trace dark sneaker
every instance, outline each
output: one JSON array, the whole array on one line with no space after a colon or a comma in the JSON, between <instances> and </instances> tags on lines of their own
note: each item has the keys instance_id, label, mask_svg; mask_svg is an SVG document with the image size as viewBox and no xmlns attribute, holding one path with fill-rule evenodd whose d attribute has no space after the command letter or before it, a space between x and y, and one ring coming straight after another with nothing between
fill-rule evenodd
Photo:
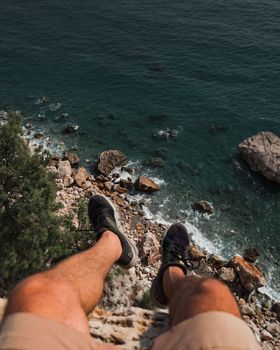
<instances>
[{"instance_id":1,"label":"dark sneaker","mask_svg":"<svg viewBox=\"0 0 280 350\"><path fill-rule=\"evenodd\" d=\"M161 245L162 263L158 273L153 282L151 288L151 296L157 306L162 307L166 307L168 304L168 300L165 294L164 294L162 282L164 273L169 266L177 266L181 268L185 274L187 273L188 263L188 256L187 251L189 244L189 237L185 226L179 223L177 223L170 226L166 233Z\"/></svg>"},{"instance_id":2,"label":"dark sneaker","mask_svg":"<svg viewBox=\"0 0 280 350\"><path fill-rule=\"evenodd\" d=\"M138 257L138 253L137 249L135 245L124 233L119 230L116 219L116 214L115 209L111 203L104 196L100 195L95 195L90 198L88 206L88 213L91 224L93 228L97 235L97 239L99 239L104 231L109 230L115 233L119 238L121 242L122 248L122 254L120 258L116 263L124 269L128 269L132 267L137 263Z\"/></svg>"}]
</instances>

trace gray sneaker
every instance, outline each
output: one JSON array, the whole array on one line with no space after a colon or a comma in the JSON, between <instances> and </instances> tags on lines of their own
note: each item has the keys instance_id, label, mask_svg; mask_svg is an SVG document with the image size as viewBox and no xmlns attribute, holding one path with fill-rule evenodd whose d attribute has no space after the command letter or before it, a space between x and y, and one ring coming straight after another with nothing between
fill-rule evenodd
<instances>
[{"instance_id":1,"label":"gray sneaker","mask_svg":"<svg viewBox=\"0 0 280 350\"><path fill-rule=\"evenodd\" d=\"M168 299L165 294L163 288L162 282L164 273L169 266L177 266L181 268L186 275L188 268L189 270L188 259L188 255L187 251L189 244L189 238L188 233L184 225L177 223L170 226L166 233L161 245L162 263L157 275L152 283L151 290L151 296L155 304L159 307L166 307L168 304Z\"/></svg>"},{"instance_id":2,"label":"gray sneaker","mask_svg":"<svg viewBox=\"0 0 280 350\"><path fill-rule=\"evenodd\" d=\"M95 195L90 198L88 205L88 213L91 224L93 228L97 235L97 239L99 239L104 231L109 230L116 234L119 238L122 246L122 254L120 258L116 263L124 269L128 269L132 267L137 263L138 257L138 251L133 241L130 240L119 228L117 224L116 217L116 212L114 206L110 203L108 199L101 195Z\"/></svg>"}]
</instances>

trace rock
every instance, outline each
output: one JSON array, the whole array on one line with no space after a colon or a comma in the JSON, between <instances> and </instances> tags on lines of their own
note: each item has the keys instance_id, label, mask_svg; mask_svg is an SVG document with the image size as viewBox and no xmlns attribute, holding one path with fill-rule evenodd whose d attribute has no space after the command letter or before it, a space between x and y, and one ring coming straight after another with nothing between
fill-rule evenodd
<instances>
[{"instance_id":1,"label":"rock","mask_svg":"<svg viewBox=\"0 0 280 350\"><path fill-rule=\"evenodd\" d=\"M206 254L200 249L196 246L192 245L190 247L189 245L188 253L189 257L193 260L197 261L202 259L206 257Z\"/></svg>"},{"instance_id":2,"label":"rock","mask_svg":"<svg viewBox=\"0 0 280 350\"><path fill-rule=\"evenodd\" d=\"M74 183L74 179L70 176L69 178L69 176L65 176L63 180L63 184L65 187L69 187Z\"/></svg>"},{"instance_id":3,"label":"rock","mask_svg":"<svg viewBox=\"0 0 280 350\"><path fill-rule=\"evenodd\" d=\"M111 181L106 181L108 182L104 182L104 188L105 190L110 192L112 190L113 184Z\"/></svg>"},{"instance_id":4,"label":"rock","mask_svg":"<svg viewBox=\"0 0 280 350\"><path fill-rule=\"evenodd\" d=\"M137 223L135 226L135 230L136 229L138 233L143 233L144 232L144 228L142 224L141 223Z\"/></svg>"},{"instance_id":5,"label":"rock","mask_svg":"<svg viewBox=\"0 0 280 350\"><path fill-rule=\"evenodd\" d=\"M273 340L273 336L266 330L261 330L260 335L262 340Z\"/></svg>"},{"instance_id":6,"label":"rock","mask_svg":"<svg viewBox=\"0 0 280 350\"><path fill-rule=\"evenodd\" d=\"M116 204L121 207L124 207L125 205L125 203L123 199L119 197L117 197L116 200Z\"/></svg>"},{"instance_id":7,"label":"rock","mask_svg":"<svg viewBox=\"0 0 280 350\"><path fill-rule=\"evenodd\" d=\"M111 336L110 342L117 345L122 345L126 343L125 339L125 335L119 332L114 332Z\"/></svg>"},{"instance_id":8,"label":"rock","mask_svg":"<svg viewBox=\"0 0 280 350\"><path fill-rule=\"evenodd\" d=\"M201 202L196 202L192 204L192 208L195 210L199 210L198 211L210 214L212 214L214 213L214 209L211 203L210 203L206 201L199 201Z\"/></svg>"},{"instance_id":9,"label":"rock","mask_svg":"<svg viewBox=\"0 0 280 350\"><path fill-rule=\"evenodd\" d=\"M244 159L252 170L261 174L269 180L274 181L280 184L280 138L271 132L267 131L268 132L261 132L247 139L240 143L239 149Z\"/></svg>"},{"instance_id":10,"label":"rock","mask_svg":"<svg viewBox=\"0 0 280 350\"><path fill-rule=\"evenodd\" d=\"M71 124L66 125L63 129L63 133L68 134L72 134L76 132L78 132L76 131L80 128L79 127L78 125Z\"/></svg>"},{"instance_id":11,"label":"rock","mask_svg":"<svg viewBox=\"0 0 280 350\"><path fill-rule=\"evenodd\" d=\"M243 256L244 259L251 263L255 263L260 255L259 251L257 249L253 248L249 248L245 249Z\"/></svg>"},{"instance_id":12,"label":"rock","mask_svg":"<svg viewBox=\"0 0 280 350\"><path fill-rule=\"evenodd\" d=\"M280 336L280 327L279 323L275 322L271 323L267 323L267 328L266 326L267 331L273 335L277 335L279 334Z\"/></svg>"},{"instance_id":13,"label":"rock","mask_svg":"<svg viewBox=\"0 0 280 350\"><path fill-rule=\"evenodd\" d=\"M38 132L34 134L34 138L37 139L43 139L44 138L44 134L42 132Z\"/></svg>"},{"instance_id":14,"label":"rock","mask_svg":"<svg viewBox=\"0 0 280 350\"><path fill-rule=\"evenodd\" d=\"M118 186L117 185L115 189L118 193L122 193L120 194L124 193L128 193L129 192L127 188L122 187Z\"/></svg>"},{"instance_id":15,"label":"rock","mask_svg":"<svg viewBox=\"0 0 280 350\"><path fill-rule=\"evenodd\" d=\"M219 257L213 254L211 254L208 259L208 262L217 269L220 269L225 266L225 261L224 261Z\"/></svg>"},{"instance_id":16,"label":"rock","mask_svg":"<svg viewBox=\"0 0 280 350\"><path fill-rule=\"evenodd\" d=\"M232 282L234 281L236 276L235 272L233 268L229 268L223 267L218 271L219 278L224 281L227 282Z\"/></svg>"},{"instance_id":17,"label":"rock","mask_svg":"<svg viewBox=\"0 0 280 350\"><path fill-rule=\"evenodd\" d=\"M122 172L126 172L132 175L133 173L133 169L125 166L122 166L121 169Z\"/></svg>"},{"instance_id":18,"label":"rock","mask_svg":"<svg viewBox=\"0 0 280 350\"><path fill-rule=\"evenodd\" d=\"M48 166L47 169L48 174L51 174L56 175L58 171L56 167L54 166Z\"/></svg>"},{"instance_id":19,"label":"rock","mask_svg":"<svg viewBox=\"0 0 280 350\"><path fill-rule=\"evenodd\" d=\"M263 342L262 345L262 350L273 350L271 346L266 342Z\"/></svg>"},{"instance_id":20,"label":"rock","mask_svg":"<svg viewBox=\"0 0 280 350\"><path fill-rule=\"evenodd\" d=\"M108 176L112 171L115 167L123 165L127 160L127 158L121 151L117 150L111 150L107 151L101 152L98 158L97 169L100 173L106 176Z\"/></svg>"},{"instance_id":21,"label":"rock","mask_svg":"<svg viewBox=\"0 0 280 350\"><path fill-rule=\"evenodd\" d=\"M80 162L80 158L76 155L73 153L69 151L65 151L64 154L64 159L68 160L70 163L72 167L76 167L79 166Z\"/></svg>"},{"instance_id":22,"label":"rock","mask_svg":"<svg viewBox=\"0 0 280 350\"><path fill-rule=\"evenodd\" d=\"M274 303L272 307L272 311L276 313L278 319L280 322L280 302L275 302L277 303Z\"/></svg>"},{"instance_id":23,"label":"rock","mask_svg":"<svg viewBox=\"0 0 280 350\"><path fill-rule=\"evenodd\" d=\"M252 307L251 308L248 304L244 303L238 303L240 308L241 313L242 315L246 315L251 316L251 317L255 315L255 312Z\"/></svg>"},{"instance_id":24,"label":"rock","mask_svg":"<svg viewBox=\"0 0 280 350\"><path fill-rule=\"evenodd\" d=\"M153 234L149 231L148 231L145 237L145 239L143 245L143 251L147 259L149 264L151 264L160 259L160 244L154 234Z\"/></svg>"},{"instance_id":25,"label":"rock","mask_svg":"<svg viewBox=\"0 0 280 350\"><path fill-rule=\"evenodd\" d=\"M136 189L143 192L152 192L159 191L160 189L160 185L156 183L151 179L145 176L141 176L136 180L135 185Z\"/></svg>"},{"instance_id":26,"label":"rock","mask_svg":"<svg viewBox=\"0 0 280 350\"><path fill-rule=\"evenodd\" d=\"M252 290L257 289L264 286L266 282L263 273L255 266L250 263L240 256L234 256L234 258L230 261L230 265L233 266L236 272L239 277L244 288L249 291L254 291Z\"/></svg>"},{"instance_id":27,"label":"rock","mask_svg":"<svg viewBox=\"0 0 280 350\"><path fill-rule=\"evenodd\" d=\"M84 167L80 167L74 176L75 183L80 187L83 188L86 184L87 180L89 177L89 175L87 171Z\"/></svg>"},{"instance_id":28,"label":"rock","mask_svg":"<svg viewBox=\"0 0 280 350\"><path fill-rule=\"evenodd\" d=\"M131 182L131 178L130 180L120 179L119 184L122 187L127 189L128 190L132 189L133 185L132 180Z\"/></svg>"},{"instance_id":29,"label":"rock","mask_svg":"<svg viewBox=\"0 0 280 350\"><path fill-rule=\"evenodd\" d=\"M71 165L69 161L67 160L60 160L58 163L58 176L61 177L67 176L70 177L72 173Z\"/></svg>"}]
</instances>

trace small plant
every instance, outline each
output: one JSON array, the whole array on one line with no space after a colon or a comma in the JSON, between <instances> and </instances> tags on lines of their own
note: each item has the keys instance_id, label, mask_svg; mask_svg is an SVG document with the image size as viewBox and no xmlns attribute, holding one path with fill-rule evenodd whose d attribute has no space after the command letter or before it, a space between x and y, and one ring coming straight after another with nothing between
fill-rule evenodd
<instances>
[{"instance_id":1,"label":"small plant","mask_svg":"<svg viewBox=\"0 0 280 350\"><path fill-rule=\"evenodd\" d=\"M114 279L120 276L123 276L125 273L125 271L118 266L117 266L112 269L111 269L106 278L107 283L109 283L113 282Z\"/></svg>"},{"instance_id":2,"label":"small plant","mask_svg":"<svg viewBox=\"0 0 280 350\"><path fill-rule=\"evenodd\" d=\"M155 306L151 297L150 292L149 290L145 290L140 300L137 301L136 306L146 309L152 310L155 309Z\"/></svg>"},{"instance_id":3,"label":"small plant","mask_svg":"<svg viewBox=\"0 0 280 350\"><path fill-rule=\"evenodd\" d=\"M78 230L82 230L86 231L88 230L92 231L92 228L89 220L88 213L88 200L87 200L84 198L80 200L80 201L78 204L77 213L79 225Z\"/></svg>"}]
</instances>

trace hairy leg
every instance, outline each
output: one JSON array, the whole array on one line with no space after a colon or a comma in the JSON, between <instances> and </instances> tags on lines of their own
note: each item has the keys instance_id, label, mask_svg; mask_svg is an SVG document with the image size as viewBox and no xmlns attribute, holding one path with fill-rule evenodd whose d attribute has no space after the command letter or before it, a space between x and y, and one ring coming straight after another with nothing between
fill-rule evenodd
<instances>
[{"instance_id":1,"label":"hairy leg","mask_svg":"<svg viewBox=\"0 0 280 350\"><path fill-rule=\"evenodd\" d=\"M202 278L195 276L186 277L181 269L175 266L170 266L165 272L163 278L163 286L165 294L169 300L170 318L171 316L172 325L176 325L181 322L200 313L211 311L221 311L232 314L237 317L241 317L238 306L228 287L219 281L211 278Z\"/></svg>"},{"instance_id":2,"label":"hairy leg","mask_svg":"<svg viewBox=\"0 0 280 350\"><path fill-rule=\"evenodd\" d=\"M88 324L86 316L98 303L102 295L103 289L104 279L114 263L119 259L122 251L122 247L119 238L112 232L107 230L103 234L95 246L83 252L68 258L53 268L45 272L39 273L27 278L18 284L10 295L5 313L6 316L12 313L21 312L25 312L51 319L62 323L84 333L89 333Z\"/></svg>"}]
</instances>

